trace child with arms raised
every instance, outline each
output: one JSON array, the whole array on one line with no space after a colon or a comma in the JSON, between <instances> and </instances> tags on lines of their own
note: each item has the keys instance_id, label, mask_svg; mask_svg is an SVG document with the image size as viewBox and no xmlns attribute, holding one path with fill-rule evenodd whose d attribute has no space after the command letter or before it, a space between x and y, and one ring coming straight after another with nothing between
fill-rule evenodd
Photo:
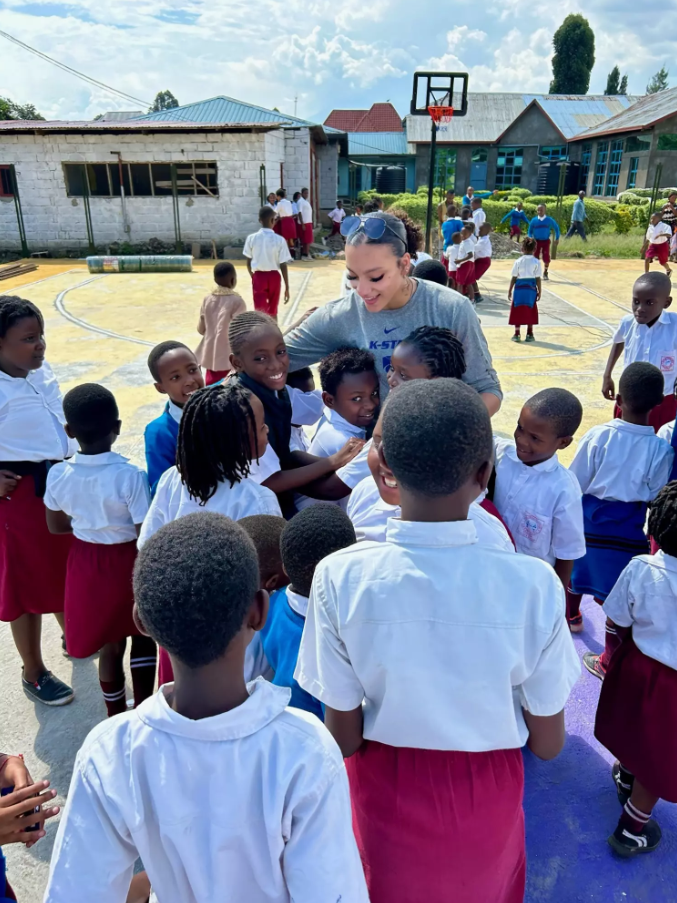
<instances>
[{"instance_id":1,"label":"child with arms raised","mask_svg":"<svg viewBox=\"0 0 677 903\"><path fill-rule=\"evenodd\" d=\"M135 711L96 726L79 752L54 850L45 903L124 903L137 857L141 856L157 899L230 903L315 903L322 899L368 903L364 880L352 830L344 764L337 746L318 719L287 707L291 692L260 679L246 685L243 674L245 651L253 634L265 624L268 599L261 586L255 547L240 526L215 513L200 512L166 525L142 549L135 568L134 591L140 625L170 653L175 679Z\"/></svg>"},{"instance_id":2,"label":"child with arms raised","mask_svg":"<svg viewBox=\"0 0 677 903\"><path fill-rule=\"evenodd\" d=\"M242 298L235 290L237 275L234 265L228 261L221 261L214 266L214 278L216 285L213 291L203 299L197 331L203 337L196 351L196 356L201 366L205 368L205 385L211 385L226 377L230 371L230 347L228 341L228 328L233 317L246 310L246 304Z\"/></svg>"},{"instance_id":3,"label":"child with arms raised","mask_svg":"<svg viewBox=\"0 0 677 903\"><path fill-rule=\"evenodd\" d=\"M591 594L600 605L604 602L622 571L634 556L649 552L648 540L644 531L648 505L668 480L674 457L670 444L656 435L649 423L650 411L662 399L663 379L659 369L648 363L637 362L630 365L621 376L617 401L621 416L606 424L594 427L582 438L570 469L577 479L583 493L583 503L586 555L575 562L567 601L569 625L574 633L583 630L580 606L582 594ZM589 653L584 654L584 665L596 676L603 678L617 640L612 625L607 624L605 652L600 656Z\"/></svg>"},{"instance_id":4,"label":"child with arms raised","mask_svg":"<svg viewBox=\"0 0 677 903\"><path fill-rule=\"evenodd\" d=\"M623 812L608 844L624 858L652 851L661 841L661 829L650 815L659 798L677 804L677 778L675 772L677 757L677 625L677 483L673 482L663 488L650 506L649 531L662 548L656 555L642 555L630 561L604 603L607 620L624 640L612 656L602 688L595 723L595 737L617 758L612 774Z\"/></svg>"},{"instance_id":5,"label":"child with arms raised","mask_svg":"<svg viewBox=\"0 0 677 903\"><path fill-rule=\"evenodd\" d=\"M489 414L477 393L458 380L413 381L394 392L385 409L380 457L394 474L400 491L401 517L388 520L385 543L364 542L329 556L316 569L295 678L303 688L326 705L325 721L348 760L355 825L372 903L408 899L440 903L453 897L455 903L521 903L524 895L525 869L522 744L542 758L556 757L565 741L563 708L580 669L564 617L564 594L551 568L536 560L479 546L468 512L471 503L486 487L492 467L493 447ZM512 606L496 606L507 585L511 587Z\"/></svg>"},{"instance_id":6,"label":"child with arms raised","mask_svg":"<svg viewBox=\"0 0 677 903\"><path fill-rule=\"evenodd\" d=\"M125 678L123 664L127 637L132 637L130 665L136 706L153 693L155 680L156 650L152 639L139 635L133 621L132 573L136 556L136 540L151 501L146 474L111 449L120 432L121 423L115 398L109 390L97 384L84 384L69 391L63 400L67 434L79 443L79 451L69 460L53 466L48 473L45 500L47 523L51 533L74 535L68 561L65 595L65 636L69 655L84 659L99 651L99 678L109 718L126 710Z\"/></svg>"}]
</instances>

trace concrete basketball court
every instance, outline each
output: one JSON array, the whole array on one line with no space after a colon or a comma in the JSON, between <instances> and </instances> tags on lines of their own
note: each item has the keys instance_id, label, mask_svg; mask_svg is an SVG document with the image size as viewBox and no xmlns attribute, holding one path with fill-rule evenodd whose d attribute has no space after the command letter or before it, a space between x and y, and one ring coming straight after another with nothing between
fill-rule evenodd
<instances>
[{"instance_id":1,"label":"concrete basketball court","mask_svg":"<svg viewBox=\"0 0 677 903\"><path fill-rule=\"evenodd\" d=\"M192 274L91 276L79 261L48 261L26 277L0 282L0 293L18 294L35 302L46 316L47 357L65 390L84 381L100 382L115 392L123 420L122 436L114 448L143 465L143 428L162 410L163 400L154 389L145 362L151 346L164 339L177 339L195 347L200 303L212 284L210 263L198 261ZM529 872L526 900L530 903L629 902L671 903L677 900L677 811L661 802L655 811L663 829L663 845L655 854L628 862L614 859L605 841L620 814L610 776L610 756L591 736L600 683L584 669L567 707L568 740L563 754L552 763L542 763L525 753L527 779L525 799ZM592 260L554 261L541 304L535 344L511 343L507 298L511 261L496 260L483 281L485 300L477 309L506 395L502 409L493 420L498 434L511 435L522 403L539 389L559 385L577 393L584 406L584 420L579 434L612 416L611 405L600 396L601 377L614 331L621 317L630 311L631 286L642 270L640 261ZM76 701L62 710L37 707L24 696L19 679L20 668L8 625L0 624L0 750L23 753L34 778L50 778L63 805L76 752L90 728L106 716L97 680L96 659L68 660L61 655L60 632L53 618L45 618L43 643L47 665L76 688ZM338 297L343 265L340 261L315 261L291 266L291 303L281 309L280 322L291 322L305 310ZM46 837L32 849L5 847L10 877L20 902L37 903L43 893L57 820L48 825ZM586 630L575 640L578 651L602 651L604 618L594 603L585 600ZM251 307L251 286L244 266L238 263L239 289ZM568 464L573 449L560 456Z\"/></svg>"}]
</instances>

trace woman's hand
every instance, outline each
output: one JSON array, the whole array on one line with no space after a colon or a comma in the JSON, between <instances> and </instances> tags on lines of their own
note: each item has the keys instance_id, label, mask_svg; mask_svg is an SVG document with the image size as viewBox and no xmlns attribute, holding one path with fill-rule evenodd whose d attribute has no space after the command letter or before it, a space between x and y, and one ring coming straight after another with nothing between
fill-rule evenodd
<instances>
[{"instance_id":1,"label":"woman's hand","mask_svg":"<svg viewBox=\"0 0 677 903\"><path fill-rule=\"evenodd\" d=\"M349 463L359 452L363 448L365 444L364 440L353 437L347 441L341 449L329 458L332 464L332 469L337 470Z\"/></svg>"},{"instance_id":2,"label":"woman's hand","mask_svg":"<svg viewBox=\"0 0 677 903\"><path fill-rule=\"evenodd\" d=\"M9 497L17 486L22 477L9 470L0 470L0 498Z\"/></svg>"},{"instance_id":3,"label":"woman's hand","mask_svg":"<svg viewBox=\"0 0 677 903\"><path fill-rule=\"evenodd\" d=\"M48 789L50 781L40 781L0 797L0 845L11 843L24 843L29 848L45 835L44 824L46 819L56 816L60 810L59 806L42 808L56 796L56 791Z\"/></svg>"}]
</instances>

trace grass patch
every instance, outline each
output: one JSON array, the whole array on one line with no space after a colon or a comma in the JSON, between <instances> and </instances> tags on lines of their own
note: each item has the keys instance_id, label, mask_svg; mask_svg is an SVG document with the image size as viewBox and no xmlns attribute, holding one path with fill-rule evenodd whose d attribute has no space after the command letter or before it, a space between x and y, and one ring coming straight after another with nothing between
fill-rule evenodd
<instances>
[{"instance_id":1,"label":"grass patch","mask_svg":"<svg viewBox=\"0 0 677 903\"><path fill-rule=\"evenodd\" d=\"M589 257L635 259L640 259L640 252L643 241L642 232L638 230L639 234L622 234L602 232L588 236L587 242L583 242L578 236L567 240L560 240L558 248L558 258L565 259L569 257Z\"/></svg>"}]
</instances>

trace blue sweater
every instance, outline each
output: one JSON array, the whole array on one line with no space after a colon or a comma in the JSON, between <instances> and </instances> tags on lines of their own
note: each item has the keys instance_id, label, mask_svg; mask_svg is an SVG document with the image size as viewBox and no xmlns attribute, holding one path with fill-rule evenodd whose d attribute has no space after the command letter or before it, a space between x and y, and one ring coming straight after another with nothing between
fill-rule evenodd
<instances>
[{"instance_id":1,"label":"blue sweater","mask_svg":"<svg viewBox=\"0 0 677 903\"><path fill-rule=\"evenodd\" d=\"M287 598L287 587L271 594L268 618L261 633L264 652L267 659L275 673L272 683L277 686L288 687L292 690L290 705L316 715L320 720L324 721L321 703L300 687L293 676L296 666L305 622L305 618L292 609Z\"/></svg>"},{"instance_id":2,"label":"blue sweater","mask_svg":"<svg viewBox=\"0 0 677 903\"><path fill-rule=\"evenodd\" d=\"M539 241L545 241L549 239L551 231L554 231L556 240L560 239L560 230L558 224L552 217L547 216L542 220L537 216L531 219L529 226L528 235Z\"/></svg>"},{"instance_id":3,"label":"blue sweater","mask_svg":"<svg viewBox=\"0 0 677 903\"><path fill-rule=\"evenodd\" d=\"M448 219L443 222L441 227L444 240L444 250L446 250L451 241L453 234L458 231L462 230L464 223L459 217L454 219Z\"/></svg>"},{"instance_id":4,"label":"blue sweater","mask_svg":"<svg viewBox=\"0 0 677 903\"><path fill-rule=\"evenodd\" d=\"M169 404L167 403L164 412L157 418L147 425L144 433L145 451L149 483L151 488L151 495L155 493L159 480L165 471L174 466L176 462L176 453L178 440L179 426L169 412Z\"/></svg>"},{"instance_id":5,"label":"blue sweater","mask_svg":"<svg viewBox=\"0 0 677 903\"><path fill-rule=\"evenodd\" d=\"M518 227L522 221L529 227L529 220L524 211L514 208L502 218L501 223L505 222L510 217L510 224L511 228Z\"/></svg>"}]
</instances>

